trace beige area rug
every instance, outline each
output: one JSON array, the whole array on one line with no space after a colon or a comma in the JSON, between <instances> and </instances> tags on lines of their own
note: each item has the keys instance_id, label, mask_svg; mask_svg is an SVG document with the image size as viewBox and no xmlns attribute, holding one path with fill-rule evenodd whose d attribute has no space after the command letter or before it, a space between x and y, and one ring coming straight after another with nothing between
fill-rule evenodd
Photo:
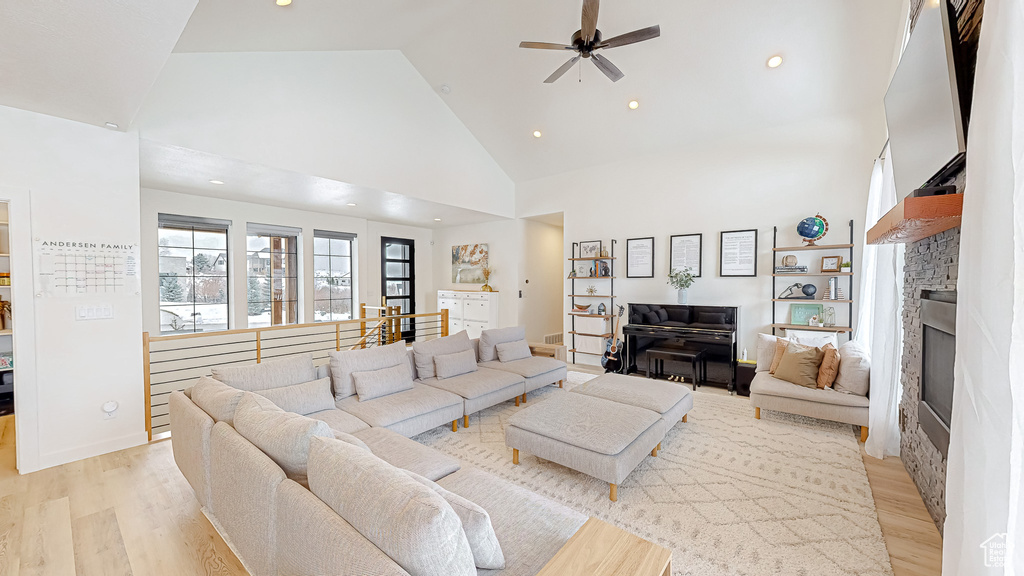
<instances>
[{"instance_id":1,"label":"beige area rug","mask_svg":"<svg viewBox=\"0 0 1024 576\"><path fill-rule=\"evenodd\" d=\"M647 457L619 487L617 504L609 501L607 483L524 453L519 466L513 466L511 450L504 445L504 423L521 408L508 401L470 417L470 427L454 433L441 427L418 436L416 440L586 514L604 520L673 550L673 575L712 575L861 576L892 575L892 571L860 453L857 436L851 426L764 411L761 420L755 420L747 398L697 391L688 423L676 423L665 439L658 457ZM554 394L570 392L550 387L531 394L527 407ZM591 379L591 375L570 371L567 389Z\"/></svg>"}]
</instances>

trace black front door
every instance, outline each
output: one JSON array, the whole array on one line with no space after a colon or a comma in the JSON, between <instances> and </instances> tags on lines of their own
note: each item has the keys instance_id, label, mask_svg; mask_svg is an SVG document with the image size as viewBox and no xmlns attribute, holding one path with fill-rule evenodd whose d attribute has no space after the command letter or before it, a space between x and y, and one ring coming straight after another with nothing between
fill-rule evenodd
<instances>
[{"instance_id":1,"label":"black front door","mask_svg":"<svg viewBox=\"0 0 1024 576\"><path fill-rule=\"evenodd\" d=\"M382 261L381 266L382 298L382 307L399 306L402 315L415 314L415 283L414 258L415 254L414 241L410 239L388 238L384 237L382 241ZM408 342L412 342L415 338L415 322L411 319L404 319L401 326L402 338Z\"/></svg>"}]
</instances>

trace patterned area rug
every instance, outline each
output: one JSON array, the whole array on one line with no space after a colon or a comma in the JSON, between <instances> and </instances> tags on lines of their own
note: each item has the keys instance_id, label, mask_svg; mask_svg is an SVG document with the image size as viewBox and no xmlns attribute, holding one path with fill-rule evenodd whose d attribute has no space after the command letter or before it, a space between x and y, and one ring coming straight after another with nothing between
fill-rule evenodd
<instances>
[{"instance_id":1,"label":"patterned area rug","mask_svg":"<svg viewBox=\"0 0 1024 576\"><path fill-rule=\"evenodd\" d=\"M892 572L853 427L762 410L762 420L755 420L748 399L698 391L687 424L676 423L663 442L658 457L647 457L618 488L618 503L608 500L608 484L523 452L520 466L511 465L511 450L504 445L504 425L508 418L522 408L506 402L470 417L470 427L455 433L439 428L418 436L416 440L583 513L609 522L673 550L673 575L891 576ZM531 394L526 408L551 395L568 393L568 389L595 376L571 371L565 390L549 387Z\"/></svg>"}]
</instances>

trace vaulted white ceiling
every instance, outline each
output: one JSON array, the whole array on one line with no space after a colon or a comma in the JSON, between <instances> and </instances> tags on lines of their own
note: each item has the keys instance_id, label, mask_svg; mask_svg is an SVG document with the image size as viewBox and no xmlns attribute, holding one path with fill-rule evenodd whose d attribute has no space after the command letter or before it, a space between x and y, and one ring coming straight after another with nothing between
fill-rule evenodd
<instances>
[{"instance_id":1,"label":"vaulted white ceiling","mask_svg":"<svg viewBox=\"0 0 1024 576\"><path fill-rule=\"evenodd\" d=\"M562 52L519 49L520 40L566 42L580 26L580 0L418 1L297 0L283 9L268 1L202 0L175 50L199 52L216 51L341 50L399 48L512 179L518 182L798 121L877 112L887 84L901 5L892 0L825 1L817 0L702 2L671 0L604 0L598 25L606 37L660 23L662 38L604 52L627 76L614 85L586 61L551 86L541 82L570 56ZM782 67L769 71L764 62L775 53L786 58ZM639 99L640 110L628 110L628 100ZM450 94L441 94L440 85L450 86ZM533 130L542 130L543 138L533 138Z\"/></svg>"}]
</instances>

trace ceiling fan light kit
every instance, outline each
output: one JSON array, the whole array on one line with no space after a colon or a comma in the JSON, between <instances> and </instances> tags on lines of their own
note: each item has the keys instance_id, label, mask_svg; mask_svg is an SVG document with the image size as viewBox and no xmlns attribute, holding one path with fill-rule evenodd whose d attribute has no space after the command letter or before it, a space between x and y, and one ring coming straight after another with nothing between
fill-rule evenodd
<instances>
[{"instance_id":1,"label":"ceiling fan light kit","mask_svg":"<svg viewBox=\"0 0 1024 576\"><path fill-rule=\"evenodd\" d=\"M624 77L624 73L606 58L595 52L598 50L614 48L649 40L660 36L660 25L653 26L610 38L605 40L597 26L599 7L599 0L584 0L582 12L581 27L571 38L571 45L541 42L520 42L520 48L573 51L577 54L559 68L543 82L552 84L562 76L582 58L591 60L599 70L615 83Z\"/></svg>"}]
</instances>

